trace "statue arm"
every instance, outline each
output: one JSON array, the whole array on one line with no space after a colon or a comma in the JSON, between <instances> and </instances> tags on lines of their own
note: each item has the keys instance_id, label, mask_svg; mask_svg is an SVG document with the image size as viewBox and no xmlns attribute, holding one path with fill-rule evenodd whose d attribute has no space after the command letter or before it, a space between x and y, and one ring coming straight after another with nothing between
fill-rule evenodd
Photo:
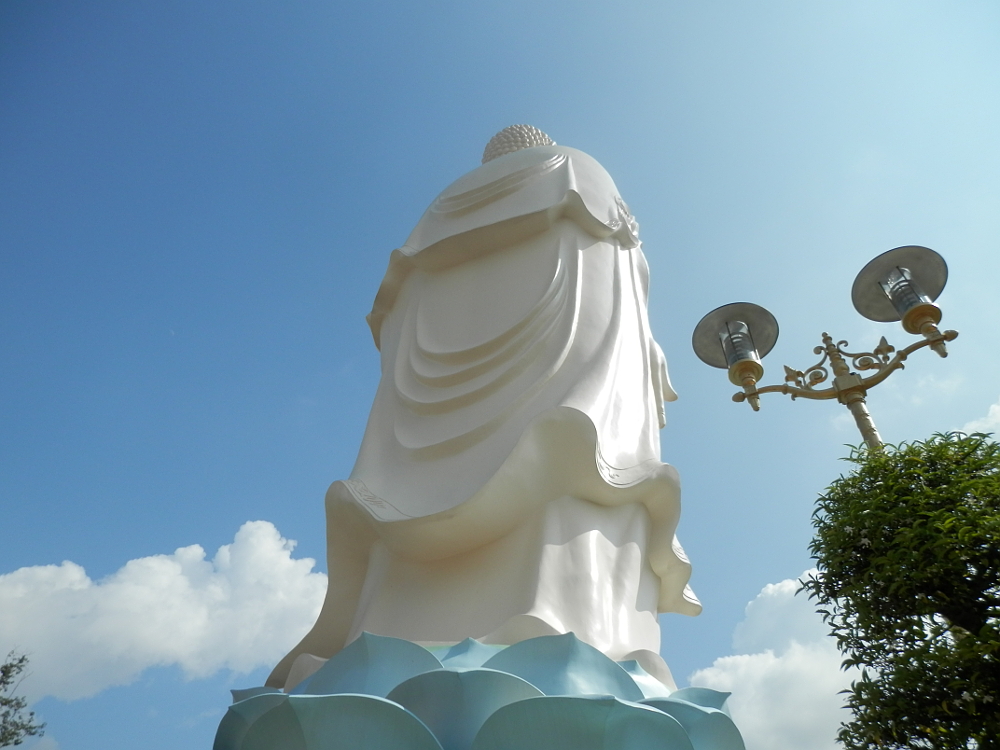
<instances>
[{"instance_id":1,"label":"statue arm","mask_svg":"<svg viewBox=\"0 0 1000 750\"><path fill-rule=\"evenodd\" d=\"M650 339L650 372L652 381L653 391L660 429L664 428L666 424L664 402L675 401L678 397L672 386L667 369L666 359L660 347L655 340Z\"/></svg>"}]
</instances>

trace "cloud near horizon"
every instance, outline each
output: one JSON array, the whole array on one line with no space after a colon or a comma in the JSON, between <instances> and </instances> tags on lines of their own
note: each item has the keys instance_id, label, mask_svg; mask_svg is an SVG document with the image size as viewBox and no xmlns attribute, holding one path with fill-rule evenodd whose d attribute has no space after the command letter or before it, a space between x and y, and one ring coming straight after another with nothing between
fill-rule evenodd
<instances>
[{"instance_id":1,"label":"cloud near horizon","mask_svg":"<svg viewBox=\"0 0 1000 750\"><path fill-rule=\"evenodd\" d=\"M836 733L841 722L850 718L839 692L847 688L858 673L841 670L842 657L812 603L804 593L796 596L800 580L789 579L764 587L756 598L747 605L745 618L734 630L732 655L716 659L712 666L692 674L691 685L733 692L728 704L735 722L743 734L748 750L837 750ZM803 578L814 571L805 571Z\"/></svg>"},{"instance_id":2,"label":"cloud near horizon","mask_svg":"<svg viewBox=\"0 0 1000 750\"><path fill-rule=\"evenodd\" d=\"M110 576L95 582L76 563L26 567L0 577L0 649L5 654L13 648L29 656L31 671L20 691L32 702L46 696L69 700L90 697L109 687L130 684L148 667L178 665L189 678L204 678L225 668L241 674L277 662L315 622L326 590L327 575L313 571L315 560L291 558L295 542L282 538L273 524L263 521L246 522L237 532L232 544L221 546L210 561L199 544L180 548L170 555L158 555L132 560Z\"/></svg>"},{"instance_id":3,"label":"cloud near horizon","mask_svg":"<svg viewBox=\"0 0 1000 750\"><path fill-rule=\"evenodd\" d=\"M1000 398L998 401L990 406L986 416L981 418L970 421L963 426L960 431L968 434L975 433L1000 433Z\"/></svg>"}]
</instances>

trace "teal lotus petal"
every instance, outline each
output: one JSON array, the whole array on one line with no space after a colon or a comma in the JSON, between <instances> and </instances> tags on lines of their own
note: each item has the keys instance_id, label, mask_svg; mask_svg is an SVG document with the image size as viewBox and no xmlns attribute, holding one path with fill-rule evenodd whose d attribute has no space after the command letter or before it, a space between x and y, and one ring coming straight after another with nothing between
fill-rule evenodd
<instances>
[{"instance_id":1,"label":"teal lotus petal","mask_svg":"<svg viewBox=\"0 0 1000 750\"><path fill-rule=\"evenodd\" d=\"M414 715L402 707L386 699L365 695L336 695L322 696L303 695L289 697L288 706L297 718L304 740L303 750L442 750L441 745L427 727ZM267 750L298 750L297 746L289 746L279 743L271 746ZM270 713L257 722L269 718ZM252 750L246 746L240 750Z\"/></svg>"},{"instance_id":2,"label":"teal lotus petal","mask_svg":"<svg viewBox=\"0 0 1000 750\"><path fill-rule=\"evenodd\" d=\"M636 660L618 661L617 662L629 675L642 692L645 698L668 697L672 691L664 684L643 669Z\"/></svg>"},{"instance_id":3,"label":"teal lotus petal","mask_svg":"<svg viewBox=\"0 0 1000 750\"><path fill-rule=\"evenodd\" d=\"M418 674L440 669L443 665L429 652L420 646L405 640L365 633L331 658L315 673L290 692L294 695L326 695L350 693L384 697L400 683Z\"/></svg>"},{"instance_id":4,"label":"teal lotus petal","mask_svg":"<svg viewBox=\"0 0 1000 750\"><path fill-rule=\"evenodd\" d=\"M269 692L245 699L230 706L227 712L220 723L213 746L213 750L239 750L249 728L256 719L279 704L287 701L287 696L281 692Z\"/></svg>"},{"instance_id":5,"label":"teal lotus petal","mask_svg":"<svg viewBox=\"0 0 1000 750\"><path fill-rule=\"evenodd\" d=\"M279 688L269 687L254 687L245 689L234 689L230 690L233 697L233 703L237 703L254 696L264 694L279 693L283 692Z\"/></svg>"},{"instance_id":6,"label":"teal lotus petal","mask_svg":"<svg viewBox=\"0 0 1000 750\"><path fill-rule=\"evenodd\" d=\"M504 646L485 645L471 638L467 639L450 647L442 653L436 654L443 665L448 668L480 668L484 663L506 647Z\"/></svg>"},{"instance_id":7,"label":"teal lotus petal","mask_svg":"<svg viewBox=\"0 0 1000 750\"><path fill-rule=\"evenodd\" d=\"M697 705L716 709L726 712L725 703L732 693L697 687L689 687L678 690L671 694L672 698L683 700Z\"/></svg>"},{"instance_id":8,"label":"teal lotus petal","mask_svg":"<svg viewBox=\"0 0 1000 750\"><path fill-rule=\"evenodd\" d=\"M509 674L488 669L444 670L421 674L401 683L387 697L412 712L434 733L444 750L468 750L483 723L500 708L514 702L542 696L541 691L522 679Z\"/></svg>"},{"instance_id":9,"label":"teal lotus petal","mask_svg":"<svg viewBox=\"0 0 1000 750\"><path fill-rule=\"evenodd\" d=\"M686 731L695 750L745 750L745 744L739 731L730 717L718 709L696 705L688 701L672 698L656 698L645 700L643 704L653 707L676 718Z\"/></svg>"},{"instance_id":10,"label":"teal lotus petal","mask_svg":"<svg viewBox=\"0 0 1000 750\"><path fill-rule=\"evenodd\" d=\"M289 698L285 695L285 699L255 719L248 728L241 742L233 750L310 750L295 712L289 702Z\"/></svg>"},{"instance_id":11,"label":"teal lotus petal","mask_svg":"<svg viewBox=\"0 0 1000 750\"><path fill-rule=\"evenodd\" d=\"M528 681L547 695L610 695L629 701L643 700L643 693L624 669L595 648L581 641L572 632L564 635L538 637L523 641L508 647L484 663L483 667L510 673Z\"/></svg>"},{"instance_id":12,"label":"teal lotus petal","mask_svg":"<svg viewBox=\"0 0 1000 750\"><path fill-rule=\"evenodd\" d=\"M589 698L561 696L536 698L510 704L500 709L484 723L472 746L472 750L649 750L694 750L682 727L673 717L645 706L621 702L613 698Z\"/></svg>"}]
</instances>

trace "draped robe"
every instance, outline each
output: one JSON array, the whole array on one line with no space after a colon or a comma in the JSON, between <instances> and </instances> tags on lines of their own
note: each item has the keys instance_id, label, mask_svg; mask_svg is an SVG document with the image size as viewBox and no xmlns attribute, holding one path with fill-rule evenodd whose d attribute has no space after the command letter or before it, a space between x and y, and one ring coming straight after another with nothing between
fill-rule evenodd
<instances>
[{"instance_id":1,"label":"draped robe","mask_svg":"<svg viewBox=\"0 0 1000 750\"><path fill-rule=\"evenodd\" d=\"M648 269L637 237L638 227L607 172L590 156L566 146L537 146L498 157L456 181L434 201L402 248L394 251L368 321L381 356L382 376L356 464L349 479L333 483L326 498L329 590L316 626L273 672L268 684L283 685L296 656L307 653L327 658L365 631L427 643L455 642L470 637L491 643L512 643L532 636L570 632L616 659L635 658L667 683L670 675L659 656L658 612L699 613L700 605L687 585L691 569L674 535L680 511L678 474L660 459L659 430L664 424L663 401L676 399L647 319Z\"/></svg>"}]
</instances>

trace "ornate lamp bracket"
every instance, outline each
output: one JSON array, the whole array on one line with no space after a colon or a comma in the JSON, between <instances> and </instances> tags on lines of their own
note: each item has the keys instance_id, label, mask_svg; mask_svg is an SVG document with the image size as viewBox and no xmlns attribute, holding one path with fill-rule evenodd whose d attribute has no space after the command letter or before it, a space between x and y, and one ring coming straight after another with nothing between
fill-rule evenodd
<instances>
[{"instance_id":1,"label":"ornate lamp bracket","mask_svg":"<svg viewBox=\"0 0 1000 750\"><path fill-rule=\"evenodd\" d=\"M936 351L943 350L945 342L952 341L959 336L955 330L934 331L931 335L897 352L884 336L872 351L855 353L846 352L847 340L836 341L825 331L822 335L823 345L815 347L814 353L822 356L820 361L803 371L784 366L785 384L755 387L733 394L733 401L740 402L768 393L785 393L793 399L802 398L818 400L836 399L850 410L868 447L878 448L883 444L866 405L867 391L887 379L894 371L904 369L907 357L916 350L929 346ZM875 371L866 378L850 368L860 371ZM816 387L830 381L831 373L833 377L831 385L821 390Z\"/></svg>"}]
</instances>

